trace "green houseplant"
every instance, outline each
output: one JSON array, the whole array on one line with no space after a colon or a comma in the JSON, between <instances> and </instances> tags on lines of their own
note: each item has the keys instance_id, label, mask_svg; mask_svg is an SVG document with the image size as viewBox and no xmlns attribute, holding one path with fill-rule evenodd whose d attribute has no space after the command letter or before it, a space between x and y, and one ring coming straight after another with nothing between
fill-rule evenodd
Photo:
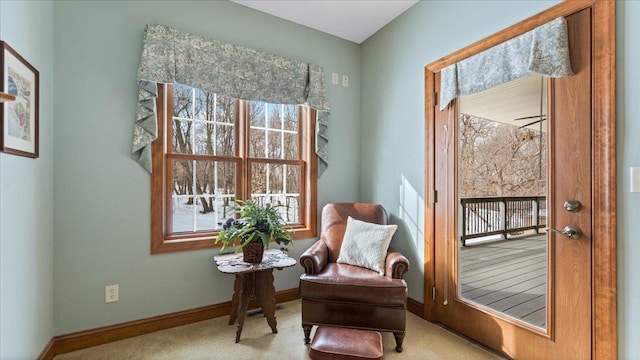
<instances>
[{"instance_id":1,"label":"green houseplant","mask_svg":"<svg viewBox=\"0 0 640 360\"><path fill-rule=\"evenodd\" d=\"M259 206L255 201L251 200L242 201L238 199L236 211L239 216L235 218L229 218L223 223L219 223L223 227L214 243L222 243L221 252L228 246L237 246L236 251L243 250L246 262L261 262L264 249L268 247L270 240L274 240L277 244L286 246L292 243L293 239L293 233L290 228L283 219L278 210L278 206L267 204L263 207Z\"/></svg>"}]
</instances>

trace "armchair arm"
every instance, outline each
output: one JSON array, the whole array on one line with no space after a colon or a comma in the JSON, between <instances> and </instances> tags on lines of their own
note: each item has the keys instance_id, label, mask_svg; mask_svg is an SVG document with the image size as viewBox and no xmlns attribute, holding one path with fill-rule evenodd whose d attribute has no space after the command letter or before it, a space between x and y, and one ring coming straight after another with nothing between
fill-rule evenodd
<instances>
[{"instance_id":1,"label":"armchair arm","mask_svg":"<svg viewBox=\"0 0 640 360\"><path fill-rule=\"evenodd\" d=\"M328 257L328 249L324 241L321 239L317 241L303 253L300 257L300 264L304 269L306 274L317 274L321 272L324 268L327 263Z\"/></svg>"},{"instance_id":2,"label":"armchair arm","mask_svg":"<svg viewBox=\"0 0 640 360\"><path fill-rule=\"evenodd\" d=\"M409 270L410 266L408 259L399 252L395 251L391 246L386 258L385 276L390 277L396 279L403 279L404 274Z\"/></svg>"}]
</instances>

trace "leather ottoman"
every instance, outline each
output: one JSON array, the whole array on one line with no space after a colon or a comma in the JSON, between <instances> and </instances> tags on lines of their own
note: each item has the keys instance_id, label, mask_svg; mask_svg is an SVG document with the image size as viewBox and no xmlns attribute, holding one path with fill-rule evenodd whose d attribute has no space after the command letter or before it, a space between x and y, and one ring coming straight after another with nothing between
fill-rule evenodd
<instances>
[{"instance_id":1,"label":"leather ottoman","mask_svg":"<svg viewBox=\"0 0 640 360\"><path fill-rule=\"evenodd\" d=\"M315 335L311 343L309 354L310 358L314 360L320 360L337 359L342 360L373 359L378 360L383 358L383 350L382 337L380 333L376 331L321 326L316 329Z\"/></svg>"}]
</instances>

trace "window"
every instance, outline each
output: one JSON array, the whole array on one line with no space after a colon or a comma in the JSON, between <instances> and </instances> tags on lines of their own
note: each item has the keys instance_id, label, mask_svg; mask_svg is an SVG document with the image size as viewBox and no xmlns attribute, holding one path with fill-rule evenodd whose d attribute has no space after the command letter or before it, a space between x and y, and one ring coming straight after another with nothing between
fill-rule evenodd
<instances>
[{"instance_id":1,"label":"window","mask_svg":"<svg viewBox=\"0 0 640 360\"><path fill-rule=\"evenodd\" d=\"M151 230L152 254L214 247L213 241L220 227L219 223L234 215L235 200L253 199L260 204L278 204L283 218L293 227L296 239L313 237L316 233L316 192L317 163L314 136L315 111L305 106L276 104L235 99L180 84L159 84L157 105L158 121L158 138L152 145L153 170L151 183Z\"/></svg>"}]
</instances>

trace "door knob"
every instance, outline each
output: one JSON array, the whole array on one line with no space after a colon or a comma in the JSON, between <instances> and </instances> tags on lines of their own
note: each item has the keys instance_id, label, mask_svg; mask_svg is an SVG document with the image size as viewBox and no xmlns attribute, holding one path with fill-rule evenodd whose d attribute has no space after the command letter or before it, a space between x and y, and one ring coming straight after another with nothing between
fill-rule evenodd
<instances>
[{"instance_id":1,"label":"door knob","mask_svg":"<svg viewBox=\"0 0 640 360\"><path fill-rule=\"evenodd\" d=\"M555 229L551 228L547 228L546 230L547 232L552 231L570 238L574 240L578 239L582 236L582 232L581 231L578 227L574 226L566 226L562 231Z\"/></svg>"}]
</instances>

